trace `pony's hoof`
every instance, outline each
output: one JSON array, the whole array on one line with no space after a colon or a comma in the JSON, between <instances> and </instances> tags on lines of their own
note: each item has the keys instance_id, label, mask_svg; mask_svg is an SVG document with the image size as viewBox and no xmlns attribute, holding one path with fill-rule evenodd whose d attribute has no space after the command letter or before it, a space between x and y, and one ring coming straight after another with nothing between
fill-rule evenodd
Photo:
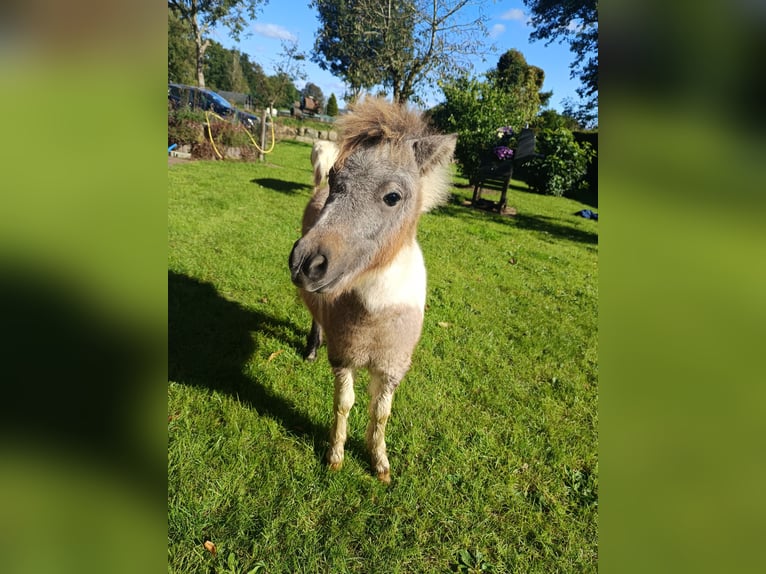
<instances>
[{"instance_id":1,"label":"pony's hoof","mask_svg":"<svg viewBox=\"0 0 766 574\"><path fill-rule=\"evenodd\" d=\"M342 467L342 461L340 462L329 463L329 469L332 471L339 471Z\"/></svg>"},{"instance_id":2,"label":"pony's hoof","mask_svg":"<svg viewBox=\"0 0 766 574\"><path fill-rule=\"evenodd\" d=\"M378 472L376 476L379 481L387 485L391 484L390 470L387 470L382 472Z\"/></svg>"}]
</instances>

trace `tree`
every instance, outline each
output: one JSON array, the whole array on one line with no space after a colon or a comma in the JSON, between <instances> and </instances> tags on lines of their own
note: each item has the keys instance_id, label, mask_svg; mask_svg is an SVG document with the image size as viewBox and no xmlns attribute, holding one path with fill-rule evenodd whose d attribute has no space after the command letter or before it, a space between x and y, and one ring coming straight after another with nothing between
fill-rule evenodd
<instances>
[{"instance_id":1,"label":"tree","mask_svg":"<svg viewBox=\"0 0 766 574\"><path fill-rule=\"evenodd\" d=\"M529 65L521 52L515 49L510 49L499 58L496 68L487 73L487 78L495 84L500 89L513 94L516 106L521 112L523 123L531 123L539 112L540 107L546 105L552 96L552 92L541 92L545 75L541 68Z\"/></svg>"},{"instance_id":2,"label":"tree","mask_svg":"<svg viewBox=\"0 0 766 574\"><path fill-rule=\"evenodd\" d=\"M313 98L316 103L320 109L324 109L324 95L320 87L313 83L309 82L305 85L303 92L304 96Z\"/></svg>"},{"instance_id":3,"label":"tree","mask_svg":"<svg viewBox=\"0 0 766 574\"><path fill-rule=\"evenodd\" d=\"M336 117L339 111L338 109L338 105L336 97L334 93L331 93L330 97L329 97L326 110L326 114L331 117Z\"/></svg>"},{"instance_id":4,"label":"tree","mask_svg":"<svg viewBox=\"0 0 766 574\"><path fill-rule=\"evenodd\" d=\"M273 64L275 75L269 76L262 90L262 98L267 107L274 107L278 104L292 103L299 92L295 86L296 81L305 79L305 72L303 68L304 54L299 51L297 41L283 41L279 58Z\"/></svg>"},{"instance_id":5,"label":"tree","mask_svg":"<svg viewBox=\"0 0 766 574\"><path fill-rule=\"evenodd\" d=\"M524 4L531 10L531 24L535 29L529 36L534 40L546 40L547 45L555 40L568 42L575 59L571 66L572 77L579 76L581 87L576 91L585 101L579 112L579 117L588 122L595 120L597 113L598 83L598 0L569 0L565 3L558 0L524 0Z\"/></svg>"},{"instance_id":6,"label":"tree","mask_svg":"<svg viewBox=\"0 0 766 574\"><path fill-rule=\"evenodd\" d=\"M205 76L207 85L214 90L227 91L231 91L231 79L230 68L231 58L230 51L216 41L210 41L209 45L206 51L203 66L203 72Z\"/></svg>"},{"instance_id":7,"label":"tree","mask_svg":"<svg viewBox=\"0 0 766 574\"><path fill-rule=\"evenodd\" d=\"M230 59L231 63L230 68L230 77L231 91L243 94L248 94L250 90L249 86L244 76L244 72L241 63L241 56L238 50L230 50L231 54Z\"/></svg>"},{"instance_id":8,"label":"tree","mask_svg":"<svg viewBox=\"0 0 766 574\"><path fill-rule=\"evenodd\" d=\"M344 79L351 89L352 95L357 95L361 89L380 85L390 90L395 102L405 102L415 98L421 88L470 68L469 56L482 54L486 29L482 0L312 0L311 5L317 9L320 22L312 58L323 68Z\"/></svg>"},{"instance_id":9,"label":"tree","mask_svg":"<svg viewBox=\"0 0 766 574\"><path fill-rule=\"evenodd\" d=\"M248 54L240 53L240 64L245 81L249 88L249 93L256 105L264 107L267 103L263 97L264 93L264 87L267 81L267 77L260 64L250 61Z\"/></svg>"},{"instance_id":10,"label":"tree","mask_svg":"<svg viewBox=\"0 0 766 574\"><path fill-rule=\"evenodd\" d=\"M241 34L250 20L255 19L258 8L269 0L168 0L168 7L175 10L176 14L189 25L195 45L196 80L199 87L205 87L205 79L203 67L205 53L209 46L211 41L207 34L217 25L222 24L227 28L234 39L238 40Z\"/></svg>"},{"instance_id":11,"label":"tree","mask_svg":"<svg viewBox=\"0 0 766 574\"><path fill-rule=\"evenodd\" d=\"M342 1L338 0L312 0L310 6L317 9L320 28L317 33L314 50L311 59L323 69L328 70L336 76L343 78L348 87L347 99L355 100L363 89L369 89L382 81L382 71L375 66L375 55L380 48L376 38L368 33L363 17L366 9L366 3L355 0Z\"/></svg>"},{"instance_id":12,"label":"tree","mask_svg":"<svg viewBox=\"0 0 766 574\"><path fill-rule=\"evenodd\" d=\"M186 22L180 19L175 10L168 8L168 82L184 84L190 84L194 82L195 71L193 61L195 50L190 28Z\"/></svg>"},{"instance_id":13,"label":"tree","mask_svg":"<svg viewBox=\"0 0 766 574\"><path fill-rule=\"evenodd\" d=\"M554 130L560 128L564 128L570 131L577 131L583 129L576 118L566 113L561 113L552 109L548 109L540 112L534 122L534 127L538 129L549 129Z\"/></svg>"}]
</instances>

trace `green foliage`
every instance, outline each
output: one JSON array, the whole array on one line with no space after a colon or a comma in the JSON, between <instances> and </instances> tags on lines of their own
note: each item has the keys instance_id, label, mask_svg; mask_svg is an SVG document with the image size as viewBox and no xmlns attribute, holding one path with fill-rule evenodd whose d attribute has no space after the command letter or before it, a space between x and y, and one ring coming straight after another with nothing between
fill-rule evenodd
<instances>
[{"instance_id":1,"label":"green foliage","mask_svg":"<svg viewBox=\"0 0 766 574\"><path fill-rule=\"evenodd\" d=\"M249 88L249 93L257 105L263 107L268 103L263 98L263 87L266 81L266 75L260 64L251 61L247 53L240 53L240 64L245 81Z\"/></svg>"},{"instance_id":2,"label":"green foliage","mask_svg":"<svg viewBox=\"0 0 766 574\"><path fill-rule=\"evenodd\" d=\"M414 0L393 0L383 4L378 0L312 0L310 6L316 8L320 22L312 58L321 67L344 79L350 88L347 99L354 100L363 88L368 89L378 86L389 90L395 102L405 102L416 99L419 88L424 85L433 85L438 78L454 76L458 72L470 69L470 56L483 54L486 37L486 17L479 2L463 0L436 0L432 2L422 2Z\"/></svg>"},{"instance_id":3,"label":"green foliage","mask_svg":"<svg viewBox=\"0 0 766 574\"><path fill-rule=\"evenodd\" d=\"M206 85L214 90L221 91L232 91L231 74L232 51L227 49L221 44L215 41L211 41L205 53L204 62L204 70Z\"/></svg>"},{"instance_id":4,"label":"green foliage","mask_svg":"<svg viewBox=\"0 0 766 574\"><path fill-rule=\"evenodd\" d=\"M205 114L201 111L185 108L173 109L169 104L168 117L168 145L176 144L180 145L197 143L203 140L203 124L205 121Z\"/></svg>"},{"instance_id":5,"label":"green foliage","mask_svg":"<svg viewBox=\"0 0 766 574\"><path fill-rule=\"evenodd\" d=\"M295 87L295 82L306 77L303 65L305 55L299 51L297 41L282 41L282 48L278 59L274 64L275 74L268 77L262 88L260 98L270 107L290 107L300 96L300 91Z\"/></svg>"},{"instance_id":6,"label":"green foliage","mask_svg":"<svg viewBox=\"0 0 766 574\"><path fill-rule=\"evenodd\" d=\"M462 550L458 555L458 559L455 571L461 574L472 574L491 573L495 571L491 564L486 561L484 555L479 551L472 552L468 550Z\"/></svg>"},{"instance_id":7,"label":"green foliage","mask_svg":"<svg viewBox=\"0 0 766 574\"><path fill-rule=\"evenodd\" d=\"M462 207L470 192L461 178L452 203L422 217L417 234L428 269L428 296L423 335L414 356L412 368L398 389L386 436L394 479L388 488L371 476L364 441L368 404L364 374L356 386L357 403L349 416L349 440L343 470L332 473L323 462L332 418L332 375L323 346L316 363L305 363L300 356L311 318L297 299L286 262L293 243L300 235L301 212L312 194L311 145L284 141L261 163L196 161L168 167L168 416L167 573L232 571L251 572L419 573L492 568L498 574L597 571L598 375L598 222L572 215L584 206L575 200L519 191L517 181L508 196L518 215L504 217ZM218 545L216 557L202 548L204 536Z\"/></svg>"},{"instance_id":8,"label":"green foliage","mask_svg":"<svg viewBox=\"0 0 766 574\"><path fill-rule=\"evenodd\" d=\"M575 57L570 67L573 75L578 74L581 84L578 93L584 100L577 113L583 124L590 124L597 120L598 90L598 0L571 0L565 3L558 0L524 0L524 4L529 8L531 15L531 24L535 29L530 36L533 40L544 40L548 43L558 40L568 42Z\"/></svg>"},{"instance_id":9,"label":"green foliage","mask_svg":"<svg viewBox=\"0 0 766 574\"><path fill-rule=\"evenodd\" d=\"M340 0L312 0L309 6L316 8L320 26L317 32L314 49L311 59L324 70L329 70L334 75L344 79L350 90L350 96L357 96L362 89L368 89L383 81L383 69L378 63L377 57L384 52L384 39L381 35L367 33L380 27L372 26L369 20L373 15L368 13L365 2ZM411 35L398 40L411 43ZM401 44L405 50L407 44Z\"/></svg>"},{"instance_id":10,"label":"green foliage","mask_svg":"<svg viewBox=\"0 0 766 574\"><path fill-rule=\"evenodd\" d=\"M552 109L548 109L539 113L532 125L538 129L550 129L565 128L573 132L582 128L577 120L577 119L565 113L564 114Z\"/></svg>"},{"instance_id":11,"label":"green foliage","mask_svg":"<svg viewBox=\"0 0 766 574\"><path fill-rule=\"evenodd\" d=\"M192 84L195 80L195 68L194 64L195 52L194 43L188 23L182 20L173 9L168 8L168 83Z\"/></svg>"},{"instance_id":12,"label":"green foliage","mask_svg":"<svg viewBox=\"0 0 766 574\"><path fill-rule=\"evenodd\" d=\"M559 196L579 191L585 184L584 179L589 163L595 155L592 148L587 142L577 143L571 131L563 128L541 130L537 133L536 142L536 151L545 157L532 159L526 166L526 181L531 188L543 193Z\"/></svg>"},{"instance_id":13,"label":"green foliage","mask_svg":"<svg viewBox=\"0 0 766 574\"><path fill-rule=\"evenodd\" d=\"M459 134L454 157L458 163L461 175L469 179L473 179L483 160L497 142L497 129L503 126L511 126L517 129L522 123L522 113L516 105L514 96L489 82L481 82L475 79L464 77L440 84L446 100L431 112L432 121L441 131Z\"/></svg>"},{"instance_id":14,"label":"green foliage","mask_svg":"<svg viewBox=\"0 0 766 574\"><path fill-rule=\"evenodd\" d=\"M232 38L238 40L241 34L249 23L254 20L261 4L268 0L168 0L168 5L189 28L195 47L195 68L198 84L203 88L205 84L204 65L205 53L210 43L209 32L220 24L228 30Z\"/></svg>"},{"instance_id":15,"label":"green foliage","mask_svg":"<svg viewBox=\"0 0 766 574\"><path fill-rule=\"evenodd\" d=\"M472 180L483 162L497 143L497 130L504 126L510 126L517 132L536 118L542 102L549 98L551 94L540 92L544 78L543 70L527 63L523 55L517 50L509 50L501 56L495 69L489 72L484 82L465 76L439 83L446 99L431 112L433 121L441 130L458 134L455 156L462 175Z\"/></svg>"},{"instance_id":16,"label":"green foliage","mask_svg":"<svg viewBox=\"0 0 766 574\"><path fill-rule=\"evenodd\" d=\"M322 121L316 117L300 116L302 117L279 117L279 124L295 128L301 128L299 127L310 128L319 131L326 131L332 128L332 124Z\"/></svg>"},{"instance_id":17,"label":"green foliage","mask_svg":"<svg viewBox=\"0 0 766 574\"><path fill-rule=\"evenodd\" d=\"M337 100L335 94L331 93L330 97L329 97L327 105L326 114L331 117L336 117L339 112Z\"/></svg>"},{"instance_id":18,"label":"green foliage","mask_svg":"<svg viewBox=\"0 0 766 574\"><path fill-rule=\"evenodd\" d=\"M544 81L544 72L541 68L529 65L521 52L514 49L506 51L499 59L496 68L487 73L488 80L496 85L500 89L513 94L517 106L521 111L521 116L524 123L531 123L542 105L547 104L553 92L541 92Z\"/></svg>"},{"instance_id":19,"label":"green foliage","mask_svg":"<svg viewBox=\"0 0 766 574\"><path fill-rule=\"evenodd\" d=\"M256 151L251 138L243 125L236 122L211 118L209 125L205 112L186 108L173 109L169 107L168 116L168 144L190 145L193 157L200 159L218 159L212 141L218 149L219 153L224 153L224 148L231 147L240 148L240 160L249 161L254 159Z\"/></svg>"}]
</instances>

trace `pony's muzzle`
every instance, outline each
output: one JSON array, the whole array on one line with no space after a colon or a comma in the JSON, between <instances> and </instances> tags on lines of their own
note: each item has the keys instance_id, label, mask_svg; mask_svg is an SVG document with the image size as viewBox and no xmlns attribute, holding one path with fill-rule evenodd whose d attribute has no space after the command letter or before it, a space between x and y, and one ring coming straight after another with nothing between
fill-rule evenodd
<instances>
[{"instance_id":1,"label":"pony's muzzle","mask_svg":"<svg viewBox=\"0 0 766 574\"><path fill-rule=\"evenodd\" d=\"M297 286L312 291L320 290L322 287L321 283L327 272L329 263L328 257L324 254L320 252L305 252L300 240L294 244L289 260L292 282Z\"/></svg>"}]
</instances>

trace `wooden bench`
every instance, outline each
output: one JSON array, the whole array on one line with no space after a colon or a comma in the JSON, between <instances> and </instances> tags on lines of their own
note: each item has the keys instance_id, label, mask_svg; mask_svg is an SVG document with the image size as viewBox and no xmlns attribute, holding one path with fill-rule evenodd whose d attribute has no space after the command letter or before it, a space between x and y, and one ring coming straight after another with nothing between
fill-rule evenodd
<instances>
[{"instance_id":1,"label":"wooden bench","mask_svg":"<svg viewBox=\"0 0 766 574\"><path fill-rule=\"evenodd\" d=\"M472 205L476 206L481 200L481 194L485 189L500 191L501 195L496 207L498 211L502 213L506 207L508 189L515 166L520 165L534 158L543 156L535 153L535 135L533 130L529 128L523 128L519 135L512 159L495 161L481 166L475 180L475 184L472 201Z\"/></svg>"}]
</instances>

